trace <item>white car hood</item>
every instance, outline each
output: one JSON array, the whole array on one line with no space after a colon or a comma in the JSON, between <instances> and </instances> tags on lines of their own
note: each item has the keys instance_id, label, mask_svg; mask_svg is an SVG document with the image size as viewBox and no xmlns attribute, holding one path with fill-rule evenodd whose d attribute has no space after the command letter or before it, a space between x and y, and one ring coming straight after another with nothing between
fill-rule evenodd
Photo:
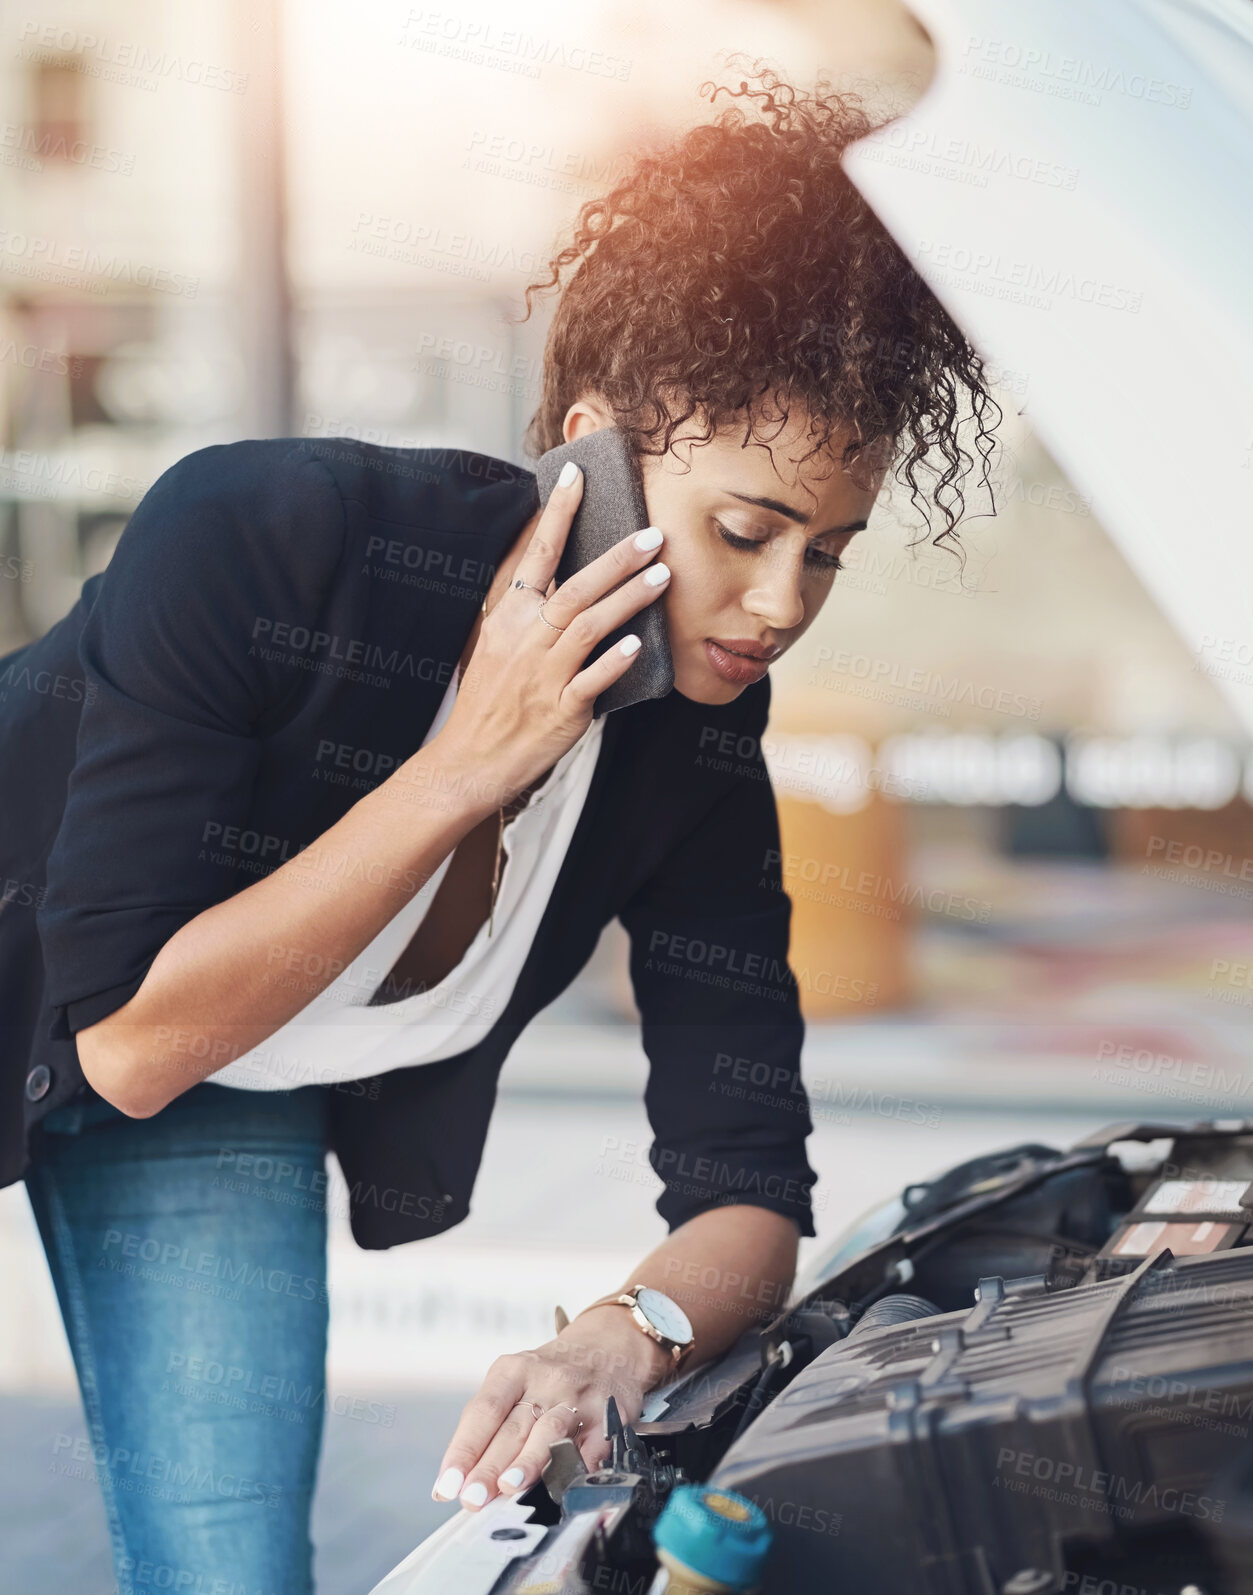
<instances>
[{"instance_id":1,"label":"white car hood","mask_svg":"<svg viewBox=\"0 0 1253 1595\"><path fill-rule=\"evenodd\" d=\"M921 274L991 364L1012 374L1028 419L1214 681L1253 728L1253 542L1248 505L1253 478L1253 5L1233 0L909 0L935 44L939 64L933 84L911 113L847 152L846 169Z\"/></svg>"}]
</instances>

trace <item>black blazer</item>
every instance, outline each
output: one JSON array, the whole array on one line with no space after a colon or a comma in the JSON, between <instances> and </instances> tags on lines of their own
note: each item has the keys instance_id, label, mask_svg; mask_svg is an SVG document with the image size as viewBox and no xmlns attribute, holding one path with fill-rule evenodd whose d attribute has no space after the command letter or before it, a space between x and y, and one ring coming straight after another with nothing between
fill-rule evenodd
<instances>
[{"instance_id":1,"label":"black blazer","mask_svg":"<svg viewBox=\"0 0 1253 1595\"><path fill-rule=\"evenodd\" d=\"M422 745L497 565L539 503L533 473L463 450L385 448L342 439L285 438L206 446L168 468L138 505L105 572L89 579L72 611L40 639L0 659L4 894L0 930L0 1184L15 1181L38 1151L44 1113L85 1089L73 1036L132 997L161 946L185 923L295 855ZM516 1036L577 976L608 920L618 915L630 935L632 981L651 1069L645 1099L655 1138L649 1158L666 1185L656 1205L671 1228L718 1203L750 1202L789 1215L812 1236L807 1101L798 1070L804 1028L788 954L790 902L781 885L777 813L760 746L771 696L768 677L724 707L701 706L677 694L609 714L590 791L550 901L511 997L480 1044L451 1059L328 1088L333 1144L351 1192L351 1227L360 1246L377 1249L444 1231L466 1217L502 1064Z\"/></svg>"}]
</instances>

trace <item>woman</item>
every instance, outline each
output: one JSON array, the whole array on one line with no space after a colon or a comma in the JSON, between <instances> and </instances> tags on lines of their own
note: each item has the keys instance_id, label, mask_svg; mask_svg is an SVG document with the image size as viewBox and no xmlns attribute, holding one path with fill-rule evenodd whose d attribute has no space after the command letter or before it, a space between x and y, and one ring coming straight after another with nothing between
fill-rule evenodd
<instances>
[{"instance_id":1,"label":"woman","mask_svg":"<svg viewBox=\"0 0 1253 1595\"><path fill-rule=\"evenodd\" d=\"M770 698L768 667L810 627L892 464L921 503L920 470L935 470L930 500L951 532L972 458L957 438L967 408L986 468L988 399L978 359L843 177L840 152L870 126L852 99L801 95L765 73L736 106L640 164L606 199L587 206L543 288L561 287L530 444L536 453L616 423L636 448L652 525L556 587L553 576L583 484L567 475L541 514L532 474L479 455L288 438L198 449L161 476L67 619L0 664L6 735L6 906L0 920L6 1114L3 1178L26 1177L74 1353L122 1591L202 1586L215 1578L257 1591L310 1588L309 1510L320 1431L326 1325L324 1153L337 1152L358 1244L378 1249L444 1231L466 1217L501 1064L518 1033L575 977L609 918L624 922L650 1075L646 1096L668 1236L612 1297L588 1306L546 1344L497 1361L451 1437L433 1493L471 1508L533 1482L555 1437L576 1435L589 1464L602 1457L605 1395L633 1418L647 1390L720 1351L786 1298L800 1234L813 1235L797 982L787 963L789 905L780 883L777 816L760 749ZM593 720L593 699L632 664L620 649L586 663L598 639L661 599L676 672L672 694ZM771 1069L772 1094L750 1104L728 1087L740 1059Z\"/></svg>"}]
</instances>

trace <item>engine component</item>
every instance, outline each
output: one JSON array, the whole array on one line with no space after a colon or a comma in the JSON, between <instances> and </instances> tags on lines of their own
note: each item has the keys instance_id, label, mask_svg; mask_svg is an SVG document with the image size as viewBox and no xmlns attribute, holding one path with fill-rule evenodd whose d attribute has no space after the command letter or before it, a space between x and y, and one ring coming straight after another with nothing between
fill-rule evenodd
<instances>
[{"instance_id":1,"label":"engine component","mask_svg":"<svg viewBox=\"0 0 1253 1595\"><path fill-rule=\"evenodd\" d=\"M1248 1418L1253 1415L1253 1349L1246 1331L1253 1302L1253 1252L1176 1259L1163 1252L1121 1279L1053 1292L1044 1279L980 1281L973 1310L852 1334L805 1369L729 1451L709 1482L755 1500L777 1532L763 1590L775 1595L813 1588L872 1589L884 1595L986 1595L1031 1572L1033 1591L1062 1591L1077 1565L1116 1566L1165 1534L1194 1544L1201 1562L1205 1530L1222 1517L1223 1503L1211 1490L1212 1476L1248 1442Z\"/></svg>"},{"instance_id":2,"label":"engine component","mask_svg":"<svg viewBox=\"0 0 1253 1595\"><path fill-rule=\"evenodd\" d=\"M1243 1243L1251 1215L1248 1200L1253 1190L1247 1173L1234 1179L1193 1172L1182 1179L1173 1165L1168 1173L1156 1181L1099 1253L1090 1276L1096 1279L1111 1278L1133 1270L1143 1261L1168 1249L1176 1256L1212 1254Z\"/></svg>"},{"instance_id":3,"label":"engine component","mask_svg":"<svg viewBox=\"0 0 1253 1595\"><path fill-rule=\"evenodd\" d=\"M876 1329L903 1324L939 1314L940 1310L936 1305L922 1297L905 1294L884 1297L867 1308L848 1338L862 1335Z\"/></svg>"},{"instance_id":4,"label":"engine component","mask_svg":"<svg viewBox=\"0 0 1253 1595\"><path fill-rule=\"evenodd\" d=\"M560 1508L566 1490L570 1485L586 1477L588 1470L576 1443L571 1438L562 1438L550 1444L548 1460L541 1471L541 1478L554 1504Z\"/></svg>"},{"instance_id":5,"label":"engine component","mask_svg":"<svg viewBox=\"0 0 1253 1595\"><path fill-rule=\"evenodd\" d=\"M668 1595L699 1595L711 1591L737 1595L757 1589L771 1540L771 1531L765 1516L755 1504L736 1493L685 1484L672 1493L653 1531L659 1560L672 1576L665 1587Z\"/></svg>"}]
</instances>

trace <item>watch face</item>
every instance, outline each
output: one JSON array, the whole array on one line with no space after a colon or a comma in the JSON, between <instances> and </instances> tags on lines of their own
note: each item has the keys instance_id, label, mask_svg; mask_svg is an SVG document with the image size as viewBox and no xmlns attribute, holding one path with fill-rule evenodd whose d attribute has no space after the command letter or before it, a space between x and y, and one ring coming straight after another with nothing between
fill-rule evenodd
<instances>
[{"instance_id":1,"label":"watch face","mask_svg":"<svg viewBox=\"0 0 1253 1595\"><path fill-rule=\"evenodd\" d=\"M652 1327L667 1338L682 1345L693 1339L692 1325L681 1307L666 1295L652 1288L644 1287L639 1290L636 1297L638 1306Z\"/></svg>"}]
</instances>

